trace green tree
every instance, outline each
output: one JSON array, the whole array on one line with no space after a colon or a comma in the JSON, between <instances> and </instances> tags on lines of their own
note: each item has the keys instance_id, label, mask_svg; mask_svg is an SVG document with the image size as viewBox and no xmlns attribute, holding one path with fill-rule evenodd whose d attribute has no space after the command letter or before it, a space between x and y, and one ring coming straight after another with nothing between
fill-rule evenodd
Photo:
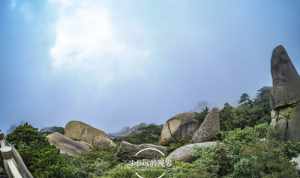
<instances>
[{"instance_id":1,"label":"green tree","mask_svg":"<svg viewBox=\"0 0 300 178\"><path fill-rule=\"evenodd\" d=\"M224 132L225 131L231 130L235 119L234 116L234 107L232 107L229 103L225 103L223 108L220 112L220 122L221 128Z\"/></svg>"},{"instance_id":2,"label":"green tree","mask_svg":"<svg viewBox=\"0 0 300 178\"><path fill-rule=\"evenodd\" d=\"M243 93L240 98L239 103L240 104L247 103L251 101L250 97L247 93Z\"/></svg>"},{"instance_id":3,"label":"green tree","mask_svg":"<svg viewBox=\"0 0 300 178\"><path fill-rule=\"evenodd\" d=\"M77 177L73 173L73 168L69 166L65 159L54 146L51 146L47 141L46 137L38 131L38 129L33 127L27 123L19 126L11 133L7 137L7 141L15 146L21 155L23 159L29 170L30 170L34 177L41 178L55 178L59 177L66 178L72 178Z\"/></svg>"},{"instance_id":4,"label":"green tree","mask_svg":"<svg viewBox=\"0 0 300 178\"><path fill-rule=\"evenodd\" d=\"M154 144L158 144L162 128L162 125L148 124L150 125L146 125L139 128L133 132L126 136L120 137L115 139L115 141L127 141L134 144L140 144L147 143Z\"/></svg>"},{"instance_id":5,"label":"green tree","mask_svg":"<svg viewBox=\"0 0 300 178\"><path fill-rule=\"evenodd\" d=\"M229 104L230 103L225 103L223 108L220 112L221 130L226 131L238 128L252 127L258 124L265 123L270 123L271 119L270 113L271 111L270 101L271 99L271 87L262 87L262 88L258 90L256 97L252 100L250 99L248 94L245 93L241 95L240 99L240 103L238 106L234 107Z\"/></svg>"}]
</instances>

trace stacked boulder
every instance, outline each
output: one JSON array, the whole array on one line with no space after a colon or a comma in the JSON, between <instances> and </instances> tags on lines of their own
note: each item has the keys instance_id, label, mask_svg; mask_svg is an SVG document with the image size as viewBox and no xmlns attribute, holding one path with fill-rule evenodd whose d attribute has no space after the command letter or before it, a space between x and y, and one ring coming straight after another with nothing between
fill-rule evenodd
<instances>
[{"instance_id":1,"label":"stacked boulder","mask_svg":"<svg viewBox=\"0 0 300 178\"><path fill-rule=\"evenodd\" d=\"M163 145L169 145L170 143L179 142L187 142L192 139L194 133L198 128L200 124L198 120L196 119L197 113L193 112L185 112L187 113L183 113L176 115L167 121L164 125L161 133L160 140L160 144Z\"/></svg>"},{"instance_id":2,"label":"stacked boulder","mask_svg":"<svg viewBox=\"0 0 300 178\"><path fill-rule=\"evenodd\" d=\"M74 156L80 154L85 153L91 150L91 146L85 142L75 141L57 132L53 132L55 133L52 133L47 136L48 142L52 145L53 145L58 149L59 149L61 154L66 154L72 156Z\"/></svg>"},{"instance_id":3,"label":"stacked boulder","mask_svg":"<svg viewBox=\"0 0 300 178\"><path fill-rule=\"evenodd\" d=\"M196 113L185 113L177 115L166 122L163 128L160 140L160 143L164 145L168 145L171 143L178 141L185 143L192 143L178 148L168 155L167 159L179 161L183 161L188 162L193 160L193 150L197 148L203 148L215 146L218 142L212 142L216 137L220 130L220 120L219 111L217 108L213 108L207 115L202 123L198 123L200 122L196 119Z\"/></svg>"},{"instance_id":4,"label":"stacked boulder","mask_svg":"<svg viewBox=\"0 0 300 178\"><path fill-rule=\"evenodd\" d=\"M196 119L197 113L185 113L179 114L170 119L164 124L163 129L161 133L160 142L161 145L168 145L174 142L182 142L186 143L188 142L199 143L213 140L216 136L220 130L220 124L219 111L217 108L213 108L207 115L202 123L201 123Z\"/></svg>"},{"instance_id":5,"label":"stacked boulder","mask_svg":"<svg viewBox=\"0 0 300 178\"><path fill-rule=\"evenodd\" d=\"M61 134L57 132L52 133L47 136L48 142L52 145L59 149L62 154L67 154L72 156L88 152L89 151L93 148L102 149L108 149L113 148L116 146L115 144L104 131L95 128L89 125L79 121L70 121L70 122L66 124L64 131L64 135Z\"/></svg>"},{"instance_id":6,"label":"stacked boulder","mask_svg":"<svg viewBox=\"0 0 300 178\"><path fill-rule=\"evenodd\" d=\"M296 69L293 64L284 47L280 45L274 49L272 56L271 63L271 70L273 82L272 95L272 121L272 125L278 132L280 138L284 140L300 140L300 102L300 78L298 74Z\"/></svg>"}]
</instances>

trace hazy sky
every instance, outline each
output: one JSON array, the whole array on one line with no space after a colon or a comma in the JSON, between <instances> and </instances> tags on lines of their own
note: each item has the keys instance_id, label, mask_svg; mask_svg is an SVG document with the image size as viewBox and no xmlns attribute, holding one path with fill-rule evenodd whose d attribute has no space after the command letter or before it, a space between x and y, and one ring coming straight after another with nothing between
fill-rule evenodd
<instances>
[{"instance_id":1,"label":"hazy sky","mask_svg":"<svg viewBox=\"0 0 300 178\"><path fill-rule=\"evenodd\" d=\"M10 125L24 121L28 121L36 127L55 126L62 126L70 120L80 120L109 132L114 132L125 126L133 125L141 122L152 123L162 123L175 114L180 112L191 111L199 101L206 101L212 106L222 106L224 102L236 103L241 93L246 92L253 96L260 87L271 84L270 67L270 58L272 50L277 44L283 44L287 49L296 66L300 69L300 0L253 0L249 1L227 0L106 0L0 0L0 79L1 83L0 102L0 129L7 130Z\"/></svg>"}]
</instances>

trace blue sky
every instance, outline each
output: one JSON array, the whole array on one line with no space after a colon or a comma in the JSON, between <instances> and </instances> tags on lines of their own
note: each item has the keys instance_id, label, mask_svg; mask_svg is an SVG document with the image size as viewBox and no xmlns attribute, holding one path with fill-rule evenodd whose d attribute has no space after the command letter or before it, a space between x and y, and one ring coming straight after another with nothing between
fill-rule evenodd
<instances>
[{"instance_id":1,"label":"blue sky","mask_svg":"<svg viewBox=\"0 0 300 178\"><path fill-rule=\"evenodd\" d=\"M1 83L0 102L0 129L7 130L9 126L22 121L28 121L37 127L54 126L62 126L70 120L80 120L109 132L114 132L125 126L133 125L141 122L152 123L162 123L175 114L180 112L191 111L199 101L207 101L210 106L222 106L224 102L236 103L241 93L246 92L253 96L260 87L271 84L270 67L271 50L278 44L283 44L287 49L296 66L300 68L300 2L296 0L281 1L277 0L254 0L250 1L224 0L190 0L186 1L134 0L115 1L101 0L2 0L0 8L0 79Z\"/></svg>"}]
</instances>

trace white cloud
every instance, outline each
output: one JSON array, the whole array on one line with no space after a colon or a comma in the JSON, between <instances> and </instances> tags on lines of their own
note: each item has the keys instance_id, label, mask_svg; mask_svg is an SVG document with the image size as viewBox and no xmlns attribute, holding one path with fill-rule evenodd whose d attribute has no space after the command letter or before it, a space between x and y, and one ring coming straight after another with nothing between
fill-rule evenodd
<instances>
[{"instance_id":1,"label":"white cloud","mask_svg":"<svg viewBox=\"0 0 300 178\"><path fill-rule=\"evenodd\" d=\"M55 41L54 45L50 50L50 54L52 58L52 67L56 70L63 70L82 71L92 73L96 73L102 80L112 80L116 77L131 76L140 73L149 54L148 50L143 47L143 44L138 44L135 39L139 35L128 32L122 32L122 30L116 29L113 19L108 8L105 8L99 1L91 0L80 1L72 0L49 0L49 3L57 9L57 20L55 24Z\"/></svg>"}]
</instances>

